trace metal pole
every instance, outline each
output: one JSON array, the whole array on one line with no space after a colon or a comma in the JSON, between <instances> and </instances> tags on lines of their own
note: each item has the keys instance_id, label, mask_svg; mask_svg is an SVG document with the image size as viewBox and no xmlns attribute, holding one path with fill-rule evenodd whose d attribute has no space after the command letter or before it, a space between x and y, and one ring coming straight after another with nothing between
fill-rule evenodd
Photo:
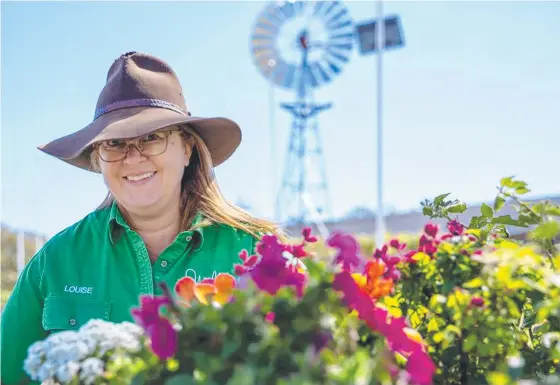
<instances>
[{"instance_id":1,"label":"metal pole","mask_svg":"<svg viewBox=\"0 0 560 385\"><path fill-rule=\"evenodd\" d=\"M270 140L270 153L272 164L272 176L271 174L272 182L272 196L274 200L274 220L280 221L279 202L277 198L279 192L277 186L278 176L277 145L276 141L277 135L276 136L275 101L274 86L272 77L269 82L269 118Z\"/></svg>"},{"instance_id":2,"label":"metal pole","mask_svg":"<svg viewBox=\"0 0 560 385\"><path fill-rule=\"evenodd\" d=\"M377 193L376 230L376 248L382 247L384 240L385 227L384 218L383 195L383 138L382 134L383 122L383 54L385 46L385 27L383 11L383 0L377 0L378 25L377 32L377 41L376 45L378 50L377 61Z\"/></svg>"}]
</instances>

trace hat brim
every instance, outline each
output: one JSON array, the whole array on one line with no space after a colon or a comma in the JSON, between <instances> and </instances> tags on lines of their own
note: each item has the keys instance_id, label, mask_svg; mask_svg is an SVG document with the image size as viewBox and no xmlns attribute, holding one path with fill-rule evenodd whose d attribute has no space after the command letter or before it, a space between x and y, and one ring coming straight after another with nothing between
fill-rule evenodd
<instances>
[{"instance_id":1,"label":"hat brim","mask_svg":"<svg viewBox=\"0 0 560 385\"><path fill-rule=\"evenodd\" d=\"M227 160L236 150L241 142L241 130L237 123L229 119L217 117L209 118L182 115L176 112L162 108L144 107L132 107L111 112L101 116L84 128L76 132L52 141L45 145L37 147L42 151L74 166L90 171L96 171L91 168L88 150L93 143L104 140L113 139L126 139L141 136L169 126L187 124L203 139L211 155L213 166L215 167Z\"/></svg>"}]
</instances>

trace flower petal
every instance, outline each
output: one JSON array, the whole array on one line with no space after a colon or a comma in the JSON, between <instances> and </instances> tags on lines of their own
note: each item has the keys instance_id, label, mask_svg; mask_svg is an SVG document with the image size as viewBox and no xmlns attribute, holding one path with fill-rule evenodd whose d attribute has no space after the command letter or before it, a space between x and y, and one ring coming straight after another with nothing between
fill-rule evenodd
<instances>
[{"instance_id":1,"label":"flower petal","mask_svg":"<svg viewBox=\"0 0 560 385\"><path fill-rule=\"evenodd\" d=\"M215 286L211 284L204 283L200 283L195 285L194 290L194 294L199 302L205 305L209 303L208 298L206 297L214 295L217 291Z\"/></svg>"},{"instance_id":2,"label":"flower petal","mask_svg":"<svg viewBox=\"0 0 560 385\"><path fill-rule=\"evenodd\" d=\"M177 294L183 299L187 302L189 302L195 297L194 290L196 283L192 278L188 277L184 277L177 281L174 289Z\"/></svg>"},{"instance_id":3,"label":"flower petal","mask_svg":"<svg viewBox=\"0 0 560 385\"><path fill-rule=\"evenodd\" d=\"M215 277L214 281L214 285L216 288L218 293L231 293L231 292L235 286L236 282L235 278L231 275L227 273L220 273Z\"/></svg>"}]
</instances>

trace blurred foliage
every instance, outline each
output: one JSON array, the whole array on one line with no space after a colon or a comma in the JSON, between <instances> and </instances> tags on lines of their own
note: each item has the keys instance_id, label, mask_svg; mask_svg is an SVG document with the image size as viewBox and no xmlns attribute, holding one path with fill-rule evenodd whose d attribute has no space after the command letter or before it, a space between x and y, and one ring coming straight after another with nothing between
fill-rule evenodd
<instances>
[{"instance_id":1,"label":"blurred foliage","mask_svg":"<svg viewBox=\"0 0 560 385\"><path fill-rule=\"evenodd\" d=\"M1 284L0 289L2 294L1 297L1 307L2 309L17 279L18 274L17 269L17 231L6 226L2 226L1 233L1 267ZM24 237L25 253L25 264L32 258L36 251L36 243L37 237L44 239L41 235L29 232L26 232Z\"/></svg>"}]
</instances>

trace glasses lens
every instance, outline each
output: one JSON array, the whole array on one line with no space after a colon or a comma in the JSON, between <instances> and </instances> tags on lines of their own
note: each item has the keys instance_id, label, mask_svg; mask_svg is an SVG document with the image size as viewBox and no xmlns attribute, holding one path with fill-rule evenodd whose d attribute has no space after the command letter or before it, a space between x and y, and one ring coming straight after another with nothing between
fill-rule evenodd
<instances>
[{"instance_id":1,"label":"glasses lens","mask_svg":"<svg viewBox=\"0 0 560 385\"><path fill-rule=\"evenodd\" d=\"M151 156L156 155L163 153L166 149L167 141L167 133L163 132L157 132L146 135L139 140L139 145L143 154Z\"/></svg>"},{"instance_id":2,"label":"glasses lens","mask_svg":"<svg viewBox=\"0 0 560 385\"><path fill-rule=\"evenodd\" d=\"M119 160L123 158L126 152L127 144L125 140L116 139L110 140L102 142L99 147L99 154L102 159L109 162Z\"/></svg>"},{"instance_id":3,"label":"glasses lens","mask_svg":"<svg viewBox=\"0 0 560 385\"><path fill-rule=\"evenodd\" d=\"M138 150L145 156L151 156L158 155L166 151L167 143L167 137L170 132L155 132L135 140L129 141L121 139L108 140L101 143L99 147L99 154L102 160L109 162L119 161L125 158L130 145L135 145Z\"/></svg>"}]
</instances>

